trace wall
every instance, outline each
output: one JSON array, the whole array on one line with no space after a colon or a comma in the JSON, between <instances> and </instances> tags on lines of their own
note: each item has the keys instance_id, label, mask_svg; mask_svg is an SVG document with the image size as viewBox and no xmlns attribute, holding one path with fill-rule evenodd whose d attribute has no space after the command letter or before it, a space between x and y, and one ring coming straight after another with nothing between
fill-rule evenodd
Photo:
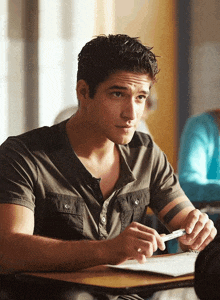
<instances>
[{"instance_id":1,"label":"wall","mask_svg":"<svg viewBox=\"0 0 220 300\"><path fill-rule=\"evenodd\" d=\"M1 31L0 42L0 58L1 65L0 72L0 99L1 107L0 130L0 143L10 134L18 134L24 130L25 130L25 117L24 88L23 90L24 82L24 41L23 26L21 17L23 9L24 1L12 1L2 0L0 3L0 27Z\"/></svg>"},{"instance_id":2,"label":"wall","mask_svg":"<svg viewBox=\"0 0 220 300\"><path fill-rule=\"evenodd\" d=\"M76 85L77 59L78 53L82 47L95 33L95 24L96 4L96 0L88 0L83 2L79 1L69 0L64 1L62 0L46 1L40 0L39 3L40 10L39 15L39 100L39 126L51 125L59 112L64 108L77 104L75 89Z\"/></svg>"},{"instance_id":3,"label":"wall","mask_svg":"<svg viewBox=\"0 0 220 300\"><path fill-rule=\"evenodd\" d=\"M191 25L191 67L191 86L190 84L191 95L190 99L191 105L191 114L196 114L214 108L220 107L220 33L220 0L211 0L207 1L203 0L192 0L191 11L192 11L191 16L192 20Z\"/></svg>"}]
</instances>

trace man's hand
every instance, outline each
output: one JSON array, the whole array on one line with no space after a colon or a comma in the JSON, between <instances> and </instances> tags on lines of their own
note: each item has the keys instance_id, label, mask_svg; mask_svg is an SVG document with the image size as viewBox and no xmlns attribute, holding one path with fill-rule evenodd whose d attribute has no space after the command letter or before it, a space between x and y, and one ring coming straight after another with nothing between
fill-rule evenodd
<instances>
[{"instance_id":1,"label":"man's hand","mask_svg":"<svg viewBox=\"0 0 220 300\"><path fill-rule=\"evenodd\" d=\"M184 225L183 223L182 228L185 228L187 234L179 238L179 242L181 243L183 247L182 247L185 251L185 248L195 250L201 251L202 250L213 240L217 233L217 231L212 220L210 220L207 214L203 213L202 213L197 209L195 209L190 212L185 220Z\"/></svg>"},{"instance_id":2,"label":"man's hand","mask_svg":"<svg viewBox=\"0 0 220 300\"><path fill-rule=\"evenodd\" d=\"M156 230L138 223L132 222L120 235L113 239L108 241L108 249L110 260L109 264L118 264L129 259L136 259L139 263L143 263L146 261L146 257L151 257L155 251L159 248L164 251L165 245L161 237Z\"/></svg>"}]
</instances>

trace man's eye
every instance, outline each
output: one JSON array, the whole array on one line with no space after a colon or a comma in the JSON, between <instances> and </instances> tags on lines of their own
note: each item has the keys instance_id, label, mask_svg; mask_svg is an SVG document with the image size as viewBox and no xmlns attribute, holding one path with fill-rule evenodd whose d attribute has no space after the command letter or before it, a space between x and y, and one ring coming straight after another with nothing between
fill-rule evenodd
<instances>
[{"instance_id":1,"label":"man's eye","mask_svg":"<svg viewBox=\"0 0 220 300\"><path fill-rule=\"evenodd\" d=\"M120 92L113 92L113 95L118 98L122 96L122 93Z\"/></svg>"},{"instance_id":2,"label":"man's eye","mask_svg":"<svg viewBox=\"0 0 220 300\"><path fill-rule=\"evenodd\" d=\"M140 101L145 101L147 97L144 95L139 95L138 98Z\"/></svg>"}]
</instances>

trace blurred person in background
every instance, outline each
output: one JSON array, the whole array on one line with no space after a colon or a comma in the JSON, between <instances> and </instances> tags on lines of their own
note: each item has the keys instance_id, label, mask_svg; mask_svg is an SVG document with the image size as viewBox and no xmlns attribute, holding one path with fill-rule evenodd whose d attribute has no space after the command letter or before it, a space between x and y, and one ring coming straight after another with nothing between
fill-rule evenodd
<instances>
[{"instance_id":1,"label":"blurred person in background","mask_svg":"<svg viewBox=\"0 0 220 300\"><path fill-rule=\"evenodd\" d=\"M199 114L191 116L187 121L181 136L180 145L178 165L178 174L181 187L196 207L200 207L208 205L217 206L220 208L220 109L215 109ZM210 216L213 221L217 222L217 226L219 227L217 219L219 218L219 213L215 214L215 209L211 209L212 214Z\"/></svg>"}]
</instances>

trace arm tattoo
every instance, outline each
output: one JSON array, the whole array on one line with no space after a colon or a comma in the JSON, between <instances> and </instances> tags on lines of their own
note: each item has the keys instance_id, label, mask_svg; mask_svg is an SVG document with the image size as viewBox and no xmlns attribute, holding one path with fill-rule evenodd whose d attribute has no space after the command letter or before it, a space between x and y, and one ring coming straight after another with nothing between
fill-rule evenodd
<instances>
[{"instance_id":1,"label":"arm tattoo","mask_svg":"<svg viewBox=\"0 0 220 300\"><path fill-rule=\"evenodd\" d=\"M175 206L169 211L166 214L163 218L164 222L167 224L182 210L186 207L193 205L188 201L184 201L180 203Z\"/></svg>"}]
</instances>

